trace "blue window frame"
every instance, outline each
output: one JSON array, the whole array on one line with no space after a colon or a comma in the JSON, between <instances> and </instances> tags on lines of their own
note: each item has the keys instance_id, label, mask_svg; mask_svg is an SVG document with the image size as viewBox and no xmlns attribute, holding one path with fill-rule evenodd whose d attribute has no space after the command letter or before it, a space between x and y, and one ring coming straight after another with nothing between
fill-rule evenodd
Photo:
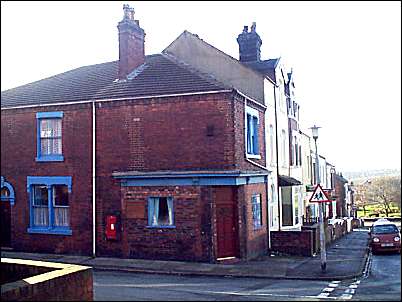
<instances>
[{"instance_id":1,"label":"blue window frame","mask_svg":"<svg viewBox=\"0 0 402 302\"><path fill-rule=\"evenodd\" d=\"M57 176L45 177L27 176L27 190L29 194L30 208L30 225L28 229L28 233L41 233L50 234L71 235L72 231L70 225L70 217L69 196L71 192L72 178L68 176Z\"/></svg>"},{"instance_id":2,"label":"blue window frame","mask_svg":"<svg viewBox=\"0 0 402 302\"><path fill-rule=\"evenodd\" d=\"M248 108L247 110L246 119L246 144L247 148L246 148L248 156L249 155L259 155L259 139L258 135L259 129L259 124L258 111L253 109Z\"/></svg>"},{"instance_id":3,"label":"blue window frame","mask_svg":"<svg viewBox=\"0 0 402 302\"><path fill-rule=\"evenodd\" d=\"M36 114L37 122L37 154L36 161L63 161L64 159L62 152L62 122L63 112L39 112Z\"/></svg>"},{"instance_id":4,"label":"blue window frame","mask_svg":"<svg viewBox=\"0 0 402 302\"><path fill-rule=\"evenodd\" d=\"M252 207L253 223L254 229L260 229L262 226L262 217L261 200L261 196L260 194L256 194L252 196Z\"/></svg>"},{"instance_id":5,"label":"blue window frame","mask_svg":"<svg viewBox=\"0 0 402 302\"><path fill-rule=\"evenodd\" d=\"M171 197L148 197L148 227L167 228L174 228L174 219L173 198Z\"/></svg>"}]
</instances>

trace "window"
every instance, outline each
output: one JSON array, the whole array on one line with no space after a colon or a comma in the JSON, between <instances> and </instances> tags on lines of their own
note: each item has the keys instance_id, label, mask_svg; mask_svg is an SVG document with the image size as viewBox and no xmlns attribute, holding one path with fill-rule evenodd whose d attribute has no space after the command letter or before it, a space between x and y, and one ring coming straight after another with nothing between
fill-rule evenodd
<instances>
[{"instance_id":1,"label":"window","mask_svg":"<svg viewBox=\"0 0 402 302\"><path fill-rule=\"evenodd\" d=\"M270 155L271 163L272 165L274 162L275 157L274 154L274 132L273 127L271 124L269 128L270 134L269 132L270 138L270 151L271 157Z\"/></svg>"},{"instance_id":2,"label":"window","mask_svg":"<svg viewBox=\"0 0 402 302\"><path fill-rule=\"evenodd\" d=\"M281 187L282 208L282 225L285 226L292 226L293 224L293 214L292 197L291 192L292 194L292 190L290 186L286 186L288 187Z\"/></svg>"},{"instance_id":3,"label":"window","mask_svg":"<svg viewBox=\"0 0 402 302\"><path fill-rule=\"evenodd\" d=\"M12 185L6 181L5 180L3 176L1 176L1 201L9 202L11 204L9 205L14 205L15 198L14 189Z\"/></svg>"},{"instance_id":4,"label":"window","mask_svg":"<svg viewBox=\"0 0 402 302\"><path fill-rule=\"evenodd\" d=\"M286 135L285 130L282 130L282 138L281 136L282 142L282 164L285 168L286 164Z\"/></svg>"},{"instance_id":5,"label":"window","mask_svg":"<svg viewBox=\"0 0 402 302\"><path fill-rule=\"evenodd\" d=\"M302 152L301 145L299 145L299 166L302 166Z\"/></svg>"},{"instance_id":6,"label":"window","mask_svg":"<svg viewBox=\"0 0 402 302\"><path fill-rule=\"evenodd\" d=\"M64 159L62 153L62 122L63 112L40 112L36 114L37 122L37 154L36 161L63 161Z\"/></svg>"},{"instance_id":7,"label":"window","mask_svg":"<svg viewBox=\"0 0 402 302\"><path fill-rule=\"evenodd\" d=\"M272 227L274 226L274 222L276 219L274 215L274 211L275 195L275 186L273 185L271 185L271 197L269 207L270 205L269 211L270 217L269 215L270 227Z\"/></svg>"},{"instance_id":8,"label":"window","mask_svg":"<svg viewBox=\"0 0 402 302\"><path fill-rule=\"evenodd\" d=\"M259 117L258 111L247 106L246 111L246 149L248 157L251 157L248 155L251 155L257 158L259 158L259 139L258 141L259 120L258 115Z\"/></svg>"},{"instance_id":9,"label":"window","mask_svg":"<svg viewBox=\"0 0 402 302\"><path fill-rule=\"evenodd\" d=\"M174 223L173 198L171 197L150 197L148 200L148 227L174 227Z\"/></svg>"},{"instance_id":10,"label":"window","mask_svg":"<svg viewBox=\"0 0 402 302\"><path fill-rule=\"evenodd\" d=\"M294 224L297 225L299 222L299 191L297 187L294 187L293 199L294 213L295 220Z\"/></svg>"},{"instance_id":11,"label":"window","mask_svg":"<svg viewBox=\"0 0 402 302\"><path fill-rule=\"evenodd\" d=\"M36 177L28 176L28 189L30 197L30 226L27 232L34 233L43 233L54 234L71 235L72 233L70 226L70 207L69 196L71 192L71 177Z\"/></svg>"},{"instance_id":12,"label":"window","mask_svg":"<svg viewBox=\"0 0 402 302\"><path fill-rule=\"evenodd\" d=\"M252 196L252 209L253 221L254 229L257 229L261 228L262 224L262 219L261 200L261 195L259 194L257 194Z\"/></svg>"}]
</instances>

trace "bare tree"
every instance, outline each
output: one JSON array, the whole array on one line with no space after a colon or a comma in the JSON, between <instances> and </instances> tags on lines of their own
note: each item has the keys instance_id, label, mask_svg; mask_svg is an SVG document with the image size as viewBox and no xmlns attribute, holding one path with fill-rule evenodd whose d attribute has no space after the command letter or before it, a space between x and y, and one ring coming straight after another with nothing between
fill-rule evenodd
<instances>
[{"instance_id":1,"label":"bare tree","mask_svg":"<svg viewBox=\"0 0 402 302\"><path fill-rule=\"evenodd\" d=\"M374 200L380 203L383 207L383 209L387 217L392 212L391 205L396 205L400 210L401 200L401 180L400 176L394 177L396 176L388 176L386 177L381 177L375 178L371 180L371 184L367 188L367 194Z\"/></svg>"}]
</instances>

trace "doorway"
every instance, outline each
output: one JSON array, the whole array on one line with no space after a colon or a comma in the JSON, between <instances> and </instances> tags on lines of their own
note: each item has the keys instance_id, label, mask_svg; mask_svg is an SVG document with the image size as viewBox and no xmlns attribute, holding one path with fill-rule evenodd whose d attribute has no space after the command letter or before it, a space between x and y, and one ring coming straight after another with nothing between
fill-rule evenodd
<instances>
[{"instance_id":1,"label":"doorway","mask_svg":"<svg viewBox=\"0 0 402 302\"><path fill-rule=\"evenodd\" d=\"M214 192L214 198L216 206L216 219L217 241L217 258L238 257L238 235L237 216L236 188L224 186L226 187L215 187Z\"/></svg>"}]
</instances>

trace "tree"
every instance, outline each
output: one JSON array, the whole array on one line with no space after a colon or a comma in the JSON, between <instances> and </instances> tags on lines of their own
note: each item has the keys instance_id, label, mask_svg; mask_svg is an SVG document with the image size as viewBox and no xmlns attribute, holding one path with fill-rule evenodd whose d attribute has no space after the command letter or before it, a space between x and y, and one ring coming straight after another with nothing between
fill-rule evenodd
<instances>
[{"instance_id":1,"label":"tree","mask_svg":"<svg viewBox=\"0 0 402 302\"><path fill-rule=\"evenodd\" d=\"M372 179L370 184L367 187L367 194L371 197L370 199L374 200L380 203L387 217L392 211L391 205L396 205L400 211L401 205L401 176L387 176L385 177L380 177Z\"/></svg>"}]
</instances>

